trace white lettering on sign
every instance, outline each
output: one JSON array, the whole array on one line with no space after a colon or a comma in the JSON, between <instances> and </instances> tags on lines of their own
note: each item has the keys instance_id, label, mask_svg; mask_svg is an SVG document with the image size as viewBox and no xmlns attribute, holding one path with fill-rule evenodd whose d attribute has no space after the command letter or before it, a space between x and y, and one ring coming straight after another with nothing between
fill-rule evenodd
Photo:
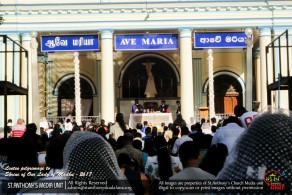
<instances>
[{"instance_id":1,"label":"white lettering on sign","mask_svg":"<svg viewBox=\"0 0 292 195\"><path fill-rule=\"evenodd\" d=\"M220 43L222 39L221 36L216 36L213 38L204 37L200 38L200 43L201 43L205 44L210 42L211 43ZM227 43L234 42L232 43L240 42L244 42L245 40L245 38L244 37L232 36L227 36L225 39L225 40Z\"/></svg>"},{"instance_id":2,"label":"white lettering on sign","mask_svg":"<svg viewBox=\"0 0 292 195\"><path fill-rule=\"evenodd\" d=\"M122 39L120 43L120 45L136 45L136 39Z\"/></svg>"},{"instance_id":3,"label":"white lettering on sign","mask_svg":"<svg viewBox=\"0 0 292 195\"><path fill-rule=\"evenodd\" d=\"M46 40L48 41L44 44L48 47L51 48L55 48L57 46L67 46L68 44L67 40L61 40L60 37L55 37L55 39L53 40Z\"/></svg>"},{"instance_id":4,"label":"white lettering on sign","mask_svg":"<svg viewBox=\"0 0 292 195\"><path fill-rule=\"evenodd\" d=\"M143 38L142 41L142 45L173 45L174 43L174 41L170 38L151 38L153 39L147 38Z\"/></svg>"},{"instance_id":5,"label":"white lettering on sign","mask_svg":"<svg viewBox=\"0 0 292 195\"><path fill-rule=\"evenodd\" d=\"M79 47L84 45L87 46L94 45L94 39L85 39L82 37L78 38L80 39L74 39L73 42L74 47L75 46L79 46Z\"/></svg>"},{"instance_id":6,"label":"white lettering on sign","mask_svg":"<svg viewBox=\"0 0 292 195\"><path fill-rule=\"evenodd\" d=\"M225 39L225 40L227 43L232 42L244 42L245 40L245 38L243 37L232 36L231 38L231 36L227 36Z\"/></svg>"},{"instance_id":7,"label":"white lettering on sign","mask_svg":"<svg viewBox=\"0 0 292 195\"><path fill-rule=\"evenodd\" d=\"M206 43L210 43L208 42L215 43L213 42L220 43L221 41L221 36L215 36L215 38L200 38L200 42L205 44Z\"/></svg>"}]
</instances>

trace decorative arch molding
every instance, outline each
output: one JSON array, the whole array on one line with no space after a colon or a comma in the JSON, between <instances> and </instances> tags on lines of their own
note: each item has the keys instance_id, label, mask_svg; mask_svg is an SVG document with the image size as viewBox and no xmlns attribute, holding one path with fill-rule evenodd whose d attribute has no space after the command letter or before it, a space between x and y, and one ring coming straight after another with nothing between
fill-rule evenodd
<instances>
[{"instance_id":1,"label":"decorative arch molding","mask_svg":"<svg viewBox=\"0 0 292 195\"><path fill-rule=\"evenodd\" d=\"M227 75L232 77L236 79L239 83L242 89L242 95L245 95L245 91L246 91L245 87L245 83L243 79L240 76L233 72L229 71L219 71L214 73L214 78L221 75ZM204 84L203 87L203 93L207 93L209 83L209 79L207 79Z\"/></svg>"},{"instance_id":2,"label":"decorative arch molding","mask_svg":"<svg viewBox=\"0 0 292 195\"><path fill-rule=\"evenodd\" d=\"M58 90L59 88L63 83L64 82L69 79L72 78L76 77L75 76L74 74L69 74L65 75L57 81L56 85L54 86L53 93L54 96L58 96L59 91ZM83 75L80 75L80 79L83 79L88 82L91 87L93 95L97 95L97 93L94 85L91 80L87 77Z\"/></svg>"},{"instance_id":3,"label":"decorative arch molding","mask_svg":"<svg viewBox=\"0 0 292 195\"><path fill-rule=\"evenodd\" d=\"M123 80L124 74L129 66L134 62L139 59L145 57L155 57L165 61L172 69L174 72L178 83L180 82L180 78L179 73L174 63L166 57L159 54L153 53L142 53L144 54L140 54L130 59L125 65L122 69L119 75L118 83L121 84Z\"/></svg>"}]
</instances>

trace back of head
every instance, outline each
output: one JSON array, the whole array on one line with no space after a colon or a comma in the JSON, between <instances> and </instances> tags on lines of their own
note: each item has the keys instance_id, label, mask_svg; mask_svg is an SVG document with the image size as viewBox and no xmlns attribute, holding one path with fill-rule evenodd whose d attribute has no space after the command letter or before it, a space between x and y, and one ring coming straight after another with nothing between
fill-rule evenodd
<instances>
[{"instance_id":1,"label":"back of head","mask_svg":"<svg viewBox=\"0 0 292 195\"><path fill-rule=\"evenodd\" d=\"M133 140L133 138L134 138L132 133L125 133L124 136L124 142L125 146L127 144L132 144Z\"/></svg>"},{"instance_id":2,"label":"back of head","mask_svg":"<svg viewBox=\"0 0 292 195\"><path fill-rule=\"evenodd\" d=\"M194 131L202 131L201 126L202 125L198 122L196 123L195 124L191 126L191 130Z\"/></svg>"},{"instance_id":3,"label":"back of head","mask_svg":"<svg viewBox=\"0 0 292 195\"><path fill-rule=\"evenodd\" d=\"M183 115L179 114L178 113L176 121L177 120L183 120L182 116Z\"/></svg>"},{"instance_id":4,"label":"back of head","mask_svg":"<svg viewBox=\"0 0 292 195\"><path fill-rule=\"evenodd\" d=\"M86 181L97 181L101 180L114 181L124 178L121 174L114 151L107 141L106 141L98 134L87 131L77 131L72 134L67 143L64 149L63 155L64 157L64 167L65 171L74 174L68 178L71 180ZM97 192L90 190L81 191L85 193L91 193L93 194ZM79 174L83 172L88 173L92 173L85 176ZM105 195L108 191L104 191Z\"/></svg>"},{"instance_id":5,"label":"back of head","mask_svg":"<svg viewBox=\"0 0 292 195\"><path fill-rule=\"evenodd\" d=\"M198 159L200 152L199 146L192 141L186 141L188 142L184 142L179 148L179 157L181 161L195 160Z\"/></svg>"},{"instance_id":6,"label":"back of head","mask_svg":"<svg viewBox=\"0 0 292 195\"><path fill-rule=\"evenodd\" d=\"M246 112L247 112L246 108L244 108L244 107L240 105L236 105L234 108L234 112L235 116L240 117L241 116Z\"/></svg>"},{"instance_id":7,"label":"back of head","mask_svg":"<svg viewBox=\"0 0 292 195\"><path fill-rule=\"evenodd\" d=\"M184 135L188 135L189 134L189 130L188 127L185 126L181 128L181 134Z\"/></svg>"},{"instance_id":8,"label":"back of head","mask_svg":"<svg viewBox=\"0 0 292 195\"><path fill-rule=\"evenodd\" d=\"M140 150L142 150L142 141L140 140L133 140L133 144L132 142L134 148Z\"/></svg>"},{"instance_id":9,"label":"back of head","mask_svg":"<svg viewBox=\"0 0 292 195\"><path fill-rule=\"evenodd\" d=\"M142 123L137 123L136 125L136 129L137 129L141 130L143 127Z\"/></svg>"},{"instance_id":10,"label":"back of head","mask_svg":"<svg viewBox=\"0 0 292 195\"><path fill-rule=\"evenodd\" d=\"M169 123L168 126L169 129L172 130L174 129L172 128L176 128L175 127L173 123Z\"/></svg>"},{"instance_id":11,"label":"back of head","mask_svg":"<svg viewBox=\"0 0 292 195\"><path fill-rule=\"evenodd\" d=\"M217 130L217 126L212 125L211 128L212 133L215 133Z\"/></svg>"},{"instance_id":12,"label":"back of head","mask_svg":"<svg viewBox=\"0 0 292 195\"><path fill-rule=\"evenodd\" d=\"M154 141L152 139L148 138L146 140L145 138L143 151L149 154L153 154L154 152Z\"/></svg>"},{"instance_id":13,"label":"back of head","mask_svg":"<svg viewBox=\"0 0 292 195\"><path fill-rule=\"evenodd\" d=\"M216 118L214 117L212 117L211 120L212 123L216 123Z\"/></svg>"},{"instance_id":14,"label":"back of head","mask_svg":"<svg viewBox=\"0 0 292 195\"><path fill-rule=\"evenodd\" d=\"M117 162L118 160L118 164L120 168L126 168L128 167L130 163L130 159L128 155L129 154L123 153L121 153L118 157Z\"/></svg>"},{"instance_id":15,"label":"back of head","mask_svg":"<svg viewBox=\"0 0 292 195\"><path fill-rule=\"evenodd\" d=\"M148 134L151 134L151 128L150 127L146 127L145 132L146 136Z\"/></svg>"},{"instance_id":16,"label":"back of head","mask_svg":"<svg viewBox=\"0 0 292 195\"><path fill-rule=\"evenodd\" d=\"M18 138L14 137L8 139L7 142L7 148L6 146L7 152L7 162L10 168L11 167L17 167L20 169L14 171L19 174L19 177L16 176L15 179L18 181L32 181L34 178L31 176L22 177L20 174L22 172L20 168L23 167L38 167L38 163L36 147L29 137L23 136Z\"/></svg>"},{"instance_id":17,"label":"back of head","mask_svg":"<svg viewBox=\"0 0 292 195\"><path fill-rule=\"evenodd\" d=\"M122 113L117 113L116 116L116 120L117 122L124 121L124 117Z\"/></svg>"},{"instance_id":18,"label":"back of head","mask_svg":"<svg viewBox=\"0 0 292 195\"><path fill-rule=\"evenodd\" d=\"M224 120L223 122L223 126L225 126L230 123L235 123L241 127L242 127L242 124L240 120L239 119L239 118L233 116L229 116L228 119Z\"/></svg>"},{"instance_id":19,"label":"back of head","mask_svg":"<svg viewBox=\"0 0 292 195\"><path fill-rule=\"evenodd\" d=\"M168 146L167 145L167 143L164 137L162 136L157 136L154 140L154 147L156 148L157 152L160 148Z\"/></svg>"},{"instance_id":20,"label":"back of head","mask_svg":"<svg viewBox=\"0 0 292 195\"><path fill-rule=\"evenodd\" d=\"M173 135L174 135L178 136L180 131L179 128L175 127L173 130Z\"/></svg>"},{"instance_id":21,"label":"back of head","mask_svg":"<svg viewBox=\"0 0 292 195\"><path fill-rule=\"evenodd\" d=\"M24 120L20 118L17 120L17 124L22 125Z\"/></svg>"},{"instance_id":22,"label":"back of head","mask_svg":"<svg viewBox=\"0 0 292 195\"><path fill-rule=\"evenodd\" d=\"M35 134L37 130L37 127L35 123L30 123L26 125L26 132L29 132L31 134Z\"/></svg>"},{"instance_id":23,"label":"back of head","mask_svg":"<svg viewBox=\"0 0 292 195\"><path fill-rule=\"evenodd\" d=\"M216 176L223 167L225 160L228 154L228 150L225 144L220 143L218 144L213 144L208 150L205 156L202 160L199 166L202 169Z\"/></svg>"},{"instance_id":24,"label":"back of head","mask_svg":"<svg viewBox=\"0 0 292 195\"><path fill-rule=\"evenodd\" d=\"M46 163L48 167L53 168L59 169L63 168L63 151L66 144L71 134L67 132L65 132L60 136L54 137L56 138L51 139L47 147L46 152Z\"/></svg>"}]
</instances>

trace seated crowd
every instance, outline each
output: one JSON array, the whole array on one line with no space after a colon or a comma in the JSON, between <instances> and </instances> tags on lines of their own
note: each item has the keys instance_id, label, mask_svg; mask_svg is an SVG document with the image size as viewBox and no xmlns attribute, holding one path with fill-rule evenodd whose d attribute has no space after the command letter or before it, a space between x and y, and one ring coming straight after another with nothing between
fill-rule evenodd
<instances>
[{"instance_id":1,"label":"seated crowd","mask_svg":"<svg viewBox=\"0 0 292 195\"><path fill-rule=\"evenodd\" d=\"M291 137L292 131L292 119L288 115L277 113L265 113L255 118L248 128L244 128L238 116L231 116L222 122L222 127L212 119L212 134L205 134L202 130L202 123L192 124L190 129L185 125L180 126L176 124L161 124L161 128L148 126L147 121L143 123L138 123L135 129L131 129L126 125L122 113L117 113L115 123L106 124L103 119L99 125L94 120L86 125L79 126L73 123L71 130L66 130L58 123L54 125L53 130L48 137L46 133L37 135L37 126L33 123L25 125L18 120L17 124L22 131L23 135L18 131L13 137L13 129L10 133L10 137L0 140L1 180L10 180L24 182L34 182L44 180L49 180L106 181L113 184L128 186L131 192L137 194L166 194L159 190L159 181L188 180L263 180L265 172L271 170L286 171L287 174L282 177L281 181L289 191L291 187L292 147ZM72 190L54 189L54 193L65 193L96 194L100 192L96 189L78 189ZM47 167L43 169L34 169L29 175L27 170L9 169L9 167ZM41 192L37 190L17 189L14 193L24 193ZM121 192L120 189L106 191L102 190L104 194L115 194ZM266 192L270 190L265 188Z\"/></svg>"}]
</instances>

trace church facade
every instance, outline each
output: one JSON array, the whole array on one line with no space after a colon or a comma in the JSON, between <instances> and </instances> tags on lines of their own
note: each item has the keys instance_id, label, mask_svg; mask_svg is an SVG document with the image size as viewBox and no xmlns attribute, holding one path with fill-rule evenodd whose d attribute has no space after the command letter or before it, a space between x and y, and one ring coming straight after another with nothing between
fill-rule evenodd
<instances>
[{"instance_id":1,"label":"church facade","mask_svg":"<svg viewBox=\"0 0 292 195\"><path fill-rule=\"evenodd\" d=\"M138 99L141 104L158 103L164 100L175 118L176 101L180 99L182 116L186 121L213 105L214 113L231 114L235 105L242 105L251 111L254 102L260 102L260 109L264 109L269 105L288 108L289 93L285 90L268 94L267 85L273 81L272 77L278 73L274 69L273 52L266 52L266 47L278 36L288 29L288 39L291 44L292 22L292 1L275 1L250 0L227 1L223 0L213 1L165 1L161 0L135 1L107 0L95 1L65 0L61 2L54 0L47 2L36 0L3 0L0 12L4 19L0 27L0 34L8 36L28 51L27 63L20 63L25 68L15 68L14 64L23 59L14 54L5 61L1 52L0 71L0 81L5 79L5 72L8 72L8 81L14 75L22 75L21 80L28 85L28 96L8 96L7 117L15 121L19 118L28 118L28 122L37 122L42 117L63 116L70 112L75 115L77 111L83 116L100 116L108 122L114 120L115 113L122 112L128 118L133 100ZM0 126L4 126L5 122L4 114L5 110L4 97L0 95ZM81 109L76 102L76 97L80 98ZM8 50L16 48L8 44ZM2 51L6 49L2 40ZM213 92L209 91L212 82ZM291 55L289 48L287 56ZM285 59L289 67L289 60ZM220 44L225 41L227 45ZM67 46L72 42L72 47ZM268 102L269 97L272 101Z\"/></svg>"}]
</instances>

